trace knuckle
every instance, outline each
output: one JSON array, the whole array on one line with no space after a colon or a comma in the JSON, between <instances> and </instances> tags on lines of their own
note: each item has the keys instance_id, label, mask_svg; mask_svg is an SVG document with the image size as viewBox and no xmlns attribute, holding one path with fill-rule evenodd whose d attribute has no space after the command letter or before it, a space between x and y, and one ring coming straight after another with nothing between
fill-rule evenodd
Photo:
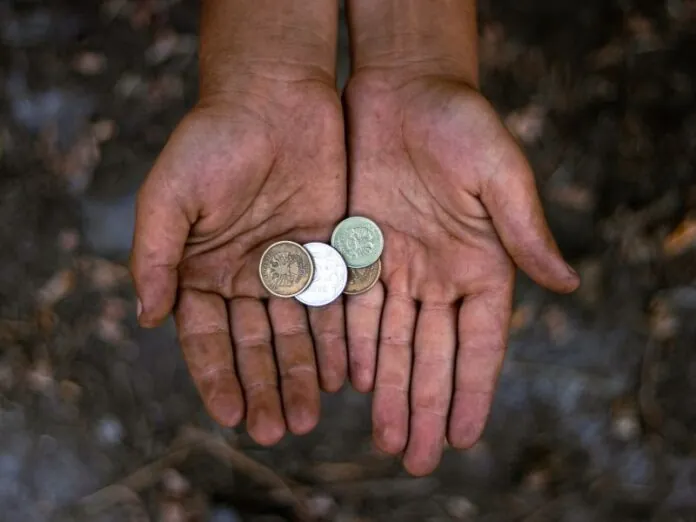
<instances>
[{"instance_id":1,"label":"knuckle","mask_svg":"<svg viewBox=\"0 0 696 522\"><path fill-rule=\"evenodd\" d=\"M413 406L415 412L428 413L443 418L447 416L450 404L449 396L446 396L434 394L426 394L428 395L415 396Z\"/></svg>"},{"instance_id":2,"label":"knuckle","mask_svg":"<svg viewBox=\"0 0 696 522\"><path fill-rule=\"evenodd\" d=\"M234 345L238 350L243 351L254 351L259 348L269 346L271 343L270 337L265 334L260 334L256 335L252 335L240 337L236 337L234 340Z\"/></svg>"},{"instance_id":3,"label":"knuckle","mask_svg":"<svg viewBox=\"0 0 696 522\"><path fill-rule=\"evenodd\" d=\"M306 377L307 374L312 375L316 375L316 368L312 364L306 363L301 364L296 364L282 370L281 369L280 375L282 380L291 380L295 379L302 380Z\"/></svg>"},{"instance_id":4,"label":"knuckle","mask_svg":"<svg viewBox=\"0 0 696 522\"><path fill-rule=\"evenodd\" d=\"M248 383L244 388L246 396L250 400L261 395L263 395L269 392L277 392L277 381L273 378L268 379L258 380Z\"/></svg>"}]
</instances>

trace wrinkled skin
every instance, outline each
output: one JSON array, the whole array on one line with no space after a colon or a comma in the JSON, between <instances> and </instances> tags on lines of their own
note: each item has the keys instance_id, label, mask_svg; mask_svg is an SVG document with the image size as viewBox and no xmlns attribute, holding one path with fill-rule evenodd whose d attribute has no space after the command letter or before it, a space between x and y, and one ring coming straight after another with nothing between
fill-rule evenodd
<instances>
[{"instance_id":1,"label":"wrinkled skin","mask_svg":"<svg viewBox=\"0 0 696 522\"><path fill-rule=\"evenodd\" d=\"M486 100L471 87L446 78L426 77L399 82L393 72L372 71L354 76L346 92L346 113L348 120L349 214L371 217L382 227L385 238L381 284L366 294L346 299L348 347L351 379L355 388L365 392L374 389L373 422L375 444L385 452L404 455L404 465L411 474L422 475L432 472L438 464L446 438L455 448L468 448L481 436L506 347L516 264L540 284L558 292L571 292L578 284L577 275L563 261L544 220L533 177L523 154Z\"/></svg>"},{"instance_id":2,"label":"wrinkled skin","mask_svg":"<svg viewBox=\"0 0 696 522\"><path fill-rule=\"evenodd\" d=\"M334 88L319 81L289 82L273 81L250 90L203 101L179 124L140 190L131 266L141 307L138 319L143 326L153 326L162 321L173 308L182 349L194 381L210 414L223 425L234 426L246 417L248 433L259 443L269 445L279 441L287 429L298 435L313 429L319 417L319 385L329 392L340 388L345 378L346 366L343 302L310 312L293 299L270 298L259 282L258 267L261 254L270 243L287 238L298 242L326 240L346 209L345 143L340 103Z\"/></svg>"}]
</instances>

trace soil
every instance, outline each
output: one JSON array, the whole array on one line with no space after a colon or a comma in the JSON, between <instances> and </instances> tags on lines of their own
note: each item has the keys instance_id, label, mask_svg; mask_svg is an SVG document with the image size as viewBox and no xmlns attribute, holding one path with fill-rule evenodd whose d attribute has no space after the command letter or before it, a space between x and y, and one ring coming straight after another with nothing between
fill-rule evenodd
<instances>
[{"instance_id":1,"label":"soil","mask_svg":"<svg viewBox=\"0 0 696 522\"><path fill-rule=\"evenodd\" d=\"M520 277L509 351L484 439L468 452L448 451L435 475L419 480L407 476L396 461L378 454L370 445L370 398L348 389L324 399L321 425L307 437L288 437L271 449L258 448L243 432L218 428L204 413L183 364L172 323L151 332L136 328L134 297L125 265L131 240L134 192L174 126L196 100L197 2L185 0L25 1L0 0L0 223L0 413L0 520L9 522L136 521L266 522L287 520L544 522L696 521L696 286L696 67L696 1L590 0L581 3L546 0L483 0L479 3L483 89L529 154L549 218L561 246L583 277L583 288L572 296L556 297ZM338 84L348 76L347 33L342 27Z\"/></svg>"}]
</instances>

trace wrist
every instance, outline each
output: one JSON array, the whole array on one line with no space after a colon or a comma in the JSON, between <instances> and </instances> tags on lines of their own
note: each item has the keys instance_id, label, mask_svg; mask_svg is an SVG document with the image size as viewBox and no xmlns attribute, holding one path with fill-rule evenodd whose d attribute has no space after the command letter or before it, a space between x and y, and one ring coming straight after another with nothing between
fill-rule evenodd
<instances>
[{"instance_id":1,"label":"wrist","mask_svg":"<svg viewBox=\"0 0 696 522\"><path fill-rule=\"evenodd\" d=\"M479 85L477 45L476 0L382 0L376 3L372 0L348 0L353 70L356 76L393 78L397 82L407 82L413 79L436 76L463 82L477 89Z\"/></svg>"},{"instance_id":2,"label":"wrist","mask_svg":"<svg viewBox=\"0 0 696 522\"><path fill-rule=\"evenodd\" d=\"M337 30L337 0L208 0L203 2L199 56L200 68L201 96L206 97L223 95L228 92L236 92L308 81L335 85L336 34Z\"/></svg>"}]
</instances>

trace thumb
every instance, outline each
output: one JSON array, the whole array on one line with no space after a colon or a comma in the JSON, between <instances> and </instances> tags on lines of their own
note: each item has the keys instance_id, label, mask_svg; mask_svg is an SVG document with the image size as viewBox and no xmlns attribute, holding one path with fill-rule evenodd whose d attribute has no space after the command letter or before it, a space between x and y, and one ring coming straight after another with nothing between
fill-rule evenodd
<instances>
[{"instance_id":1,"label":"thumb","mask_svg":"<svg viewBox=\"0 0 696 522\"><path fill-rule=\"evenodd\" d=\"M513 145L502 160L497 171L493 173L481 191L481 198L506 249L518 267L539 284L551 290L561 293L573 292L579 285L579 276L563 259L546 221L536 188L533 174L528 163L521 150Z\"/></svg>"},{"instance_id":2,"label":"thumb","mask_svg":"<svg viewBox=\"0 0 696 522\"><path fill-rule=\"evenodd\" d=\"M138 321L142 327L154 327L161 323L171 311L175 303L177 291L177 267L182 257L184 247L189 233L190 225L185 213L178 202L171 188L162 182L156 167L141 188L137 199L135 228L131 258L131 270L138 298Z\"/></svg>"}]
</instances>

